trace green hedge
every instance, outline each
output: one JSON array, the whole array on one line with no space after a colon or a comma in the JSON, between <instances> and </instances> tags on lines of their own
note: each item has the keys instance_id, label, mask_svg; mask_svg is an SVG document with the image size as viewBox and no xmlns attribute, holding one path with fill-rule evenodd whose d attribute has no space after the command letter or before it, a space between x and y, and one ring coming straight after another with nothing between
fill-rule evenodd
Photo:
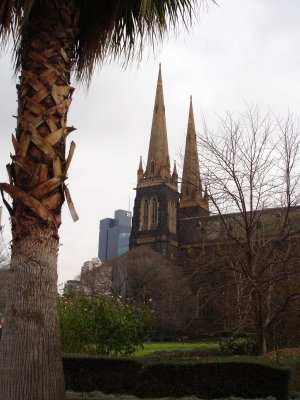
<instances>
[{"instance_id":1,"label":"green hedge","mask_svg":"<svg viewBox=\"0 0 300 400\"><path fill-rule=\"evenodd\" d=\"M132 395L142 398L167 397L179 397L195 395L199 398L222 398L231 396L249 398L260 398L272 396L279 400L288 399L294 392L299 390L299 363L296 362L288 368L274 365L273 366L255 362L222 361L218 360L207 362L168 362L153 363L131 358L105 357L63 357L65 375L66 389L71 391L80 392L101 391L105 393L114 393Z\"/></svg>"}]
</instances>

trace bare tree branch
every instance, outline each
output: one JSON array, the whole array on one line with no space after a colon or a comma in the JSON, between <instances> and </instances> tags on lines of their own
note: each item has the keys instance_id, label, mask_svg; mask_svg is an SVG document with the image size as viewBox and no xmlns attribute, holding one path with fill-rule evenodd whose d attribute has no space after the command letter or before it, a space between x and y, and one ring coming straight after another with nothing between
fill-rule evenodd
<instances>
[{"instance_id":1,"label":"bare tree branch","mask_svg":"<svg viewBox=\"0 0 300 400\"><path fill-rule=\"evenodd\" d=\"M209 131L204 120L204 133L198 135L202 169L202 179L207 189L213 216L203 219L204 243L211 248L209 255L199 263L198 270L210 267L213 274L221 270L223 278L222 284L214 288L215 296L225 292L227 299L219 307L220 316L230 316L235 322L234 330L254 328L258 339L258 352L262 355L266 350L267 335L278 326L282 316L299 311L300 271L299 267L300 255L300 224L299 189L300 171L299 167L300 145L299 125L297 119L289 113L287 117L276 116L270 111L265 117L261 116L258 107L247 107L245 114L236 116L228 112L223 120L221 117L218 132Z\"/></svg>"}]
</instances>

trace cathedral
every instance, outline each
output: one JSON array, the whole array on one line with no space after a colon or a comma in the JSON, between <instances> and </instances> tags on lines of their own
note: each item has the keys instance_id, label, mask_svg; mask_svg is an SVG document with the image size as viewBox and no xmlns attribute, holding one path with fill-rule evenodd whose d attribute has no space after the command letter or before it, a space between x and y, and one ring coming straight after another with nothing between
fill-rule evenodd
<instances>
[{"instance_id":1,"label":"cathedral","mask_svg":"<svg viewBox=\"0 0 300 400\"><path fill-rule=\"evenodd\" d=\"M179 192L176 164L171 168L169 154L163 90L161 67L159 67L159 71L154 105L151 131L146 168L144 172L141 157L137 174L137 183L130 241L130 248L142 245L148 245L154 250L162 254L171 260L177 258L179 249L185 239L190 240L187 230L189 224L194 232L191 219L197 222L200 217L209 215L208 195L203 190L200 174L192 100L190 98L190 104L181 187L181 192ZM180 231L184 227L184 234Z\"/></svg>"},{"instance_id":2,"label":"cathedral","mask_svg":"<svg viewBox=\"0 0 300 400\"><path fill-rule=\"evenodd\" d=\"M259 345L266 346L267 335L271 335L274 341L285 340L287 344L294 332L298 332L298 327L292 322L299 319L297 313L300 308L299 286L300 282L300 208L297 202L279 203L276 207L276 200L269 202L275 208L269 208L258 202L253 209L243 202L239 212L229 214L211 213L209 207L209 195L201 180L192 99L190 103L180 191L176 163L170 166L161 68L159 68L147 162L145 170L140 159L137 175L136 195L133 213L130 241L130 249L148 247L166 257L172 265L180 268L188 285L190 294L184 305L179 298L175 302L184 314L189 332L199 333L203 332L256 331ZM243 201L246 190L242 182L239 192ZM286 328L290 323L289 334ZM237 199L232 195L233 202Z\"/></svg>"}]
</instances>

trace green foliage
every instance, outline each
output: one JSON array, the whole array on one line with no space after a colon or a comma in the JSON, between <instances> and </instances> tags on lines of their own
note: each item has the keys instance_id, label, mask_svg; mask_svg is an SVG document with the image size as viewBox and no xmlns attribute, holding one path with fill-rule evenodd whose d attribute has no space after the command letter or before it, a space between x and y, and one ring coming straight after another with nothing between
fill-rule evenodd
<instances>
[{"instance_id":1,"label":"green foliage","mask_svg":"<svg viewBox=\"0 0 300 400\"><path fill-rule=\"evenodd\" d=\"M240 355L255 355L257 352L257 345L256 341L255 336L248 336L244 337L234 337L226 339L223 339L219 344L220 350L219 348L221 356Z\"/></svg>"},{"instance_id":2,"label":"green foliage","mask_svg":"<svg viewBox=\"0 0 300 400\"><path fill-rule=\"evenodd\" d=\"M143 342L149 340L153 317L153 311L145 304L138 308L133 305L122 305L120 301L113 301L101 296L95 295L92 300L86 294L82 293L65 293L59 297L59 311L62 351L72 353L98 354L107 355L129 355L135 352L138 346L143 346Z\"/></svg>"}]
</instances>

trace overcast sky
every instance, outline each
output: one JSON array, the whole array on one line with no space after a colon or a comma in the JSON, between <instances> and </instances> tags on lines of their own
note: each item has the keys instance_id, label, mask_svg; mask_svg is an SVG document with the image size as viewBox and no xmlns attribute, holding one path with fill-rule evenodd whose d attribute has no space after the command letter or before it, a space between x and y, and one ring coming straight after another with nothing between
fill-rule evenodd
<instances>
[{"instance_id":1,"label":"overcast sky","mask_svg":"<svg viewBox=\"0 0 300 400\"><path fill-rule=\"evenodd\" d=\"M135 65L123 72L118 66L109 65L95 73L88 95L81 88L75 91L68 116L68 125L78 128L70 136L77 146L69 172L68 184L79 218L79 222L73 223L66 204L63 208L63 223L59 231L61 243L58 264L58 282L62 283L78 274L83 263L93 257L97 257L99 224L100 219L114 216L114 210L123 209L133 208L138 165L140 154L145 164L147 156L159 63L161 62L170 156L172 162L175 158L180 164L180 151L184 145L188 117L189 97L193 96L196 129L201 135L202 111L209 126L215 126L218 115L223 116L226 110L241 112L245 111L245 104L257 104L264 114L269 107L276 113L286 114L288 109L297 115L300 104L300 0L218 0L219 7L212 4L208 13L202 13L200 25L194 28L190 35L182 34L176 39L170 39L164 43L162 50L156 58L145 56L139 68ZM1 88L0 105L0 182L7 182L6 165L10 160L12 150L11 135L15 130L16 100L16 91L8 53L0 59ZM5 225L4 236L6 241L10 241L10 224L7 210L3 207L2 225Z\"/></svg>"}]
</instances>

